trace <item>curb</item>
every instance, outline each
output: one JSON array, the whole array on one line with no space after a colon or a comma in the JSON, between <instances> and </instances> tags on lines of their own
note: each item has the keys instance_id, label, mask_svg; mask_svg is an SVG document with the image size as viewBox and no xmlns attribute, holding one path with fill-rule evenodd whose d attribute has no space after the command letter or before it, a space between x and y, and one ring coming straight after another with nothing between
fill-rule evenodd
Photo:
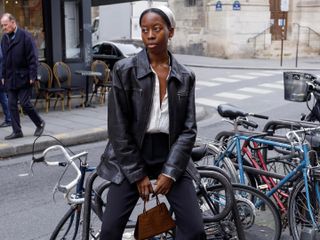
<instances>
[{"instance_id":1,"label":"curb","mask_svg":"<svg viewBox=\"0 0 320 240\"><path fill-rule=\"evenodd\" d=\"M258 67L240 66L227 66L211 65L207 65L203 64L199 65L200 64L194 64L184 63L184 65L191 67L203 68L207 68L224 69L239 69L264 70L276 70L295 71L300 71L298 70L307 71L320 71L320 68L312 68L304 67L300 68L280 67Z\"/></svg>"},{"instance_id":2,"label":"curb","mask_svg":"<svg viewBox=\"0 0 320 240\"><path fill-rule=\"evenodd\" d=\"M92 142L96 142L106 140L108 136L107 130L103 128L94 128L90 129L82 130L78 131L74 131L70 133L64 133L49 135L44 135L37 139L34 151L33 151L33 147L35 139L30 137L28 140L26 137L24 143L8 144L0 144L1 159L14 156L15 157L19 155L26 154L31 154L32 152L37 152L42 151L48 147L54 145L59 144L59 142L53 138L55 138L62 142L63 145L69 146L88 143Z\"/></svg>"}]
</instances>

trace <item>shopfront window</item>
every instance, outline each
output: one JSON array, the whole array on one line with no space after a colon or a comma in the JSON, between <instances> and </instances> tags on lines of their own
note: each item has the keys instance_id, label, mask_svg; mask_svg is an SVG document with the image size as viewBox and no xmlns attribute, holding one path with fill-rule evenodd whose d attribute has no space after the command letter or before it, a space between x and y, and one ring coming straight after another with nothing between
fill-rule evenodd
<instances>
[{"instance_id":1,"label":"shopfront window","mask_svg":"<svg viewBox=\"0 0 320 240\"><path fill-rule=\"evenodd\" d=\"M39 59L44 61L45 57L45 36L43 20L42 9L42 0L0 0L0 15L6 12L10 13L15 16L16 20L17 20L18 26L26 30L31 33L35 40L36 45L39 51Z\"/></svg>"},{"instance_id":2,"label":"shopfront window","mask_svg":"<svg viewBox=\"0 0 320 240\"><path fill-rule=\"evenodd\" d=\"M81 57L80 38L80 18L79 14L80 10L80 1L78 0L64 0L64 25L65 47L65 55L66 59L78 59Z\"/></svg>"}]
</instances>

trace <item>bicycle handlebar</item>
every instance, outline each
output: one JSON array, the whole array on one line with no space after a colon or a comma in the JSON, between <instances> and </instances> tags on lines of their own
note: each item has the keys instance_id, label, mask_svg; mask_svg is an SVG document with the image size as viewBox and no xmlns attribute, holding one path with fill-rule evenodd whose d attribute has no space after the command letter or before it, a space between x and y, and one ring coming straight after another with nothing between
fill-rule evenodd
<instances>
[{"instance_id":1,"label":"bicycle handlebar","mask_svg":"<svg viewBox=\"0 0 320 240\"><path fill-rule=\"evenodd\" d=\"M264 115L257 114L253 113L248 113L249 116L252 116L258 118L265 119L269 119L269 117Z\"/></svg>"},{"instance_id":2,"label":"bicycle handlebar","mask_svg":"<svg viewBox=\"0 0 320 240\"><path fill-rule=\"evenodd\" d=\"M320 130L320 127L314 127L310 128L306 128L295 130L290 131L286 133L286 138L292 143L294 143L296 139L296 142L300 145L302 145L302 139L300 135L299 137L299 133L304 133L314 131Z\"/></svg>"},{"instance_id":3,"label":"bicycle handlebar","mask_svg":"<svg viewBox=\"0 0 320 240\"><path fill-rule=\"evenodd\" d=\"M79 203L83 202L83 198L73 198L71 194L70 193L71 189L72 189L76 186L80 179L82 174L79 168L75 163L74 160L81 157L85 156L89 153L85 151L75 155L71 156L69 154L63 146L59 145L54 145L44 150L40 157L34 157L32 158L32 162L30 168L32 172L33 163L38 163L42 162L47 165L50 166L67 166L68 163L70 165L75 169L76 173L76 177L69 183L65 185L60 184L60 182L64 174L64 172L60 177L56 186L55 189L63 193L65 198L66 198L69 203ZM48 152L52 151L55 150L61 150L65 157L67 161L67 164L66 162L52 161L47 161L45 158Z\"/></svg>"}]
</instances>

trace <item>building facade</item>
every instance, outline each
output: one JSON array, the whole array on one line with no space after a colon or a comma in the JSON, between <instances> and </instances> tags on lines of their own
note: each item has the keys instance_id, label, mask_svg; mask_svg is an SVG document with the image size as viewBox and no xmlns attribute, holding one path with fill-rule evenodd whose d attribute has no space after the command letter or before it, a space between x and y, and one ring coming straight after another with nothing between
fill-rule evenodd
<instances>
[{"instance_id":1,"label":"building facade","mask_svg":"<svg viewBox=\"0 0 320 240\"><path fill-rule=\"evenodd\" d=\"M175 40L172 45L175 52L198 55L211 56L226 58L251 57L262 57L266 58L279 57L281 42L283 43L283 55L286 57L295 57L297 45L299 48L299 56L319 55L320 49L320 26L318 23L320 19L320 0L242 0L238 1L234 0L169 0L169 6L175 11L177 20L177 28Z\"/></svg>"},{"instance_id":2,"label":"building facade","mask_svg":"<svg viewBox=\"0 0 320 240\"><path fill-rule=\"evenodd\" d=\"M47 63L52 67L55 62L62 61L66 63L70 66L72 73L76 70L81 69L89 69L91 62L91 2L86 0L2 0L0 3L0 14L7 12L12 13L17 19L18 26L30 32L34 38L39 51L39 60ZM81 85L85 85L85 80L80 76L73 74L73 81Z\"/></svg>"}]
</instances>

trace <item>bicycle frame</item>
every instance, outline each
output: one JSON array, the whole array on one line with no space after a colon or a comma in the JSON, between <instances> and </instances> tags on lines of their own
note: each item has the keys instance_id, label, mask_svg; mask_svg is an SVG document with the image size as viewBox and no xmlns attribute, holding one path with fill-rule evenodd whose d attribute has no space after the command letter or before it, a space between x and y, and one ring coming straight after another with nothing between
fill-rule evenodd
<instances>
[{"instance_id":1,"label":"bicycle frame","mask_svg":"<svg viewBox=\"0 0 320 240\"><path fill-rule=\"evenodd\" d=\"M228 143L226 149L218 156L218 161L223 161L223 158L231 155L235 150L236 152L237 162L239 166L240 183L245 184L244 172L243 157L241 149L241 142L244 141L271 146L282 148L298 152L302 154L302 160L299 165L288 174L282 179L271 189L265 193L269 197L273 196L273 194L281 188L284 184L289 183L291 179L299 173L297 172L302 172L303 176L304 183L306 187L306 192L307 204L309 212L310 217L314 226L319 227L316 223L313 215L311 209L310 195L308 187L308 169L310 166L310 159L308 154L310 150L309 144L305 143L293 146L294 145L279 142L258 137L241 135L240 133L236 133ZM317 200L320 204L320 193L318 183L315 187ZM268 176L268 172L263 175Z\"/></svg>"}]
</instances>

